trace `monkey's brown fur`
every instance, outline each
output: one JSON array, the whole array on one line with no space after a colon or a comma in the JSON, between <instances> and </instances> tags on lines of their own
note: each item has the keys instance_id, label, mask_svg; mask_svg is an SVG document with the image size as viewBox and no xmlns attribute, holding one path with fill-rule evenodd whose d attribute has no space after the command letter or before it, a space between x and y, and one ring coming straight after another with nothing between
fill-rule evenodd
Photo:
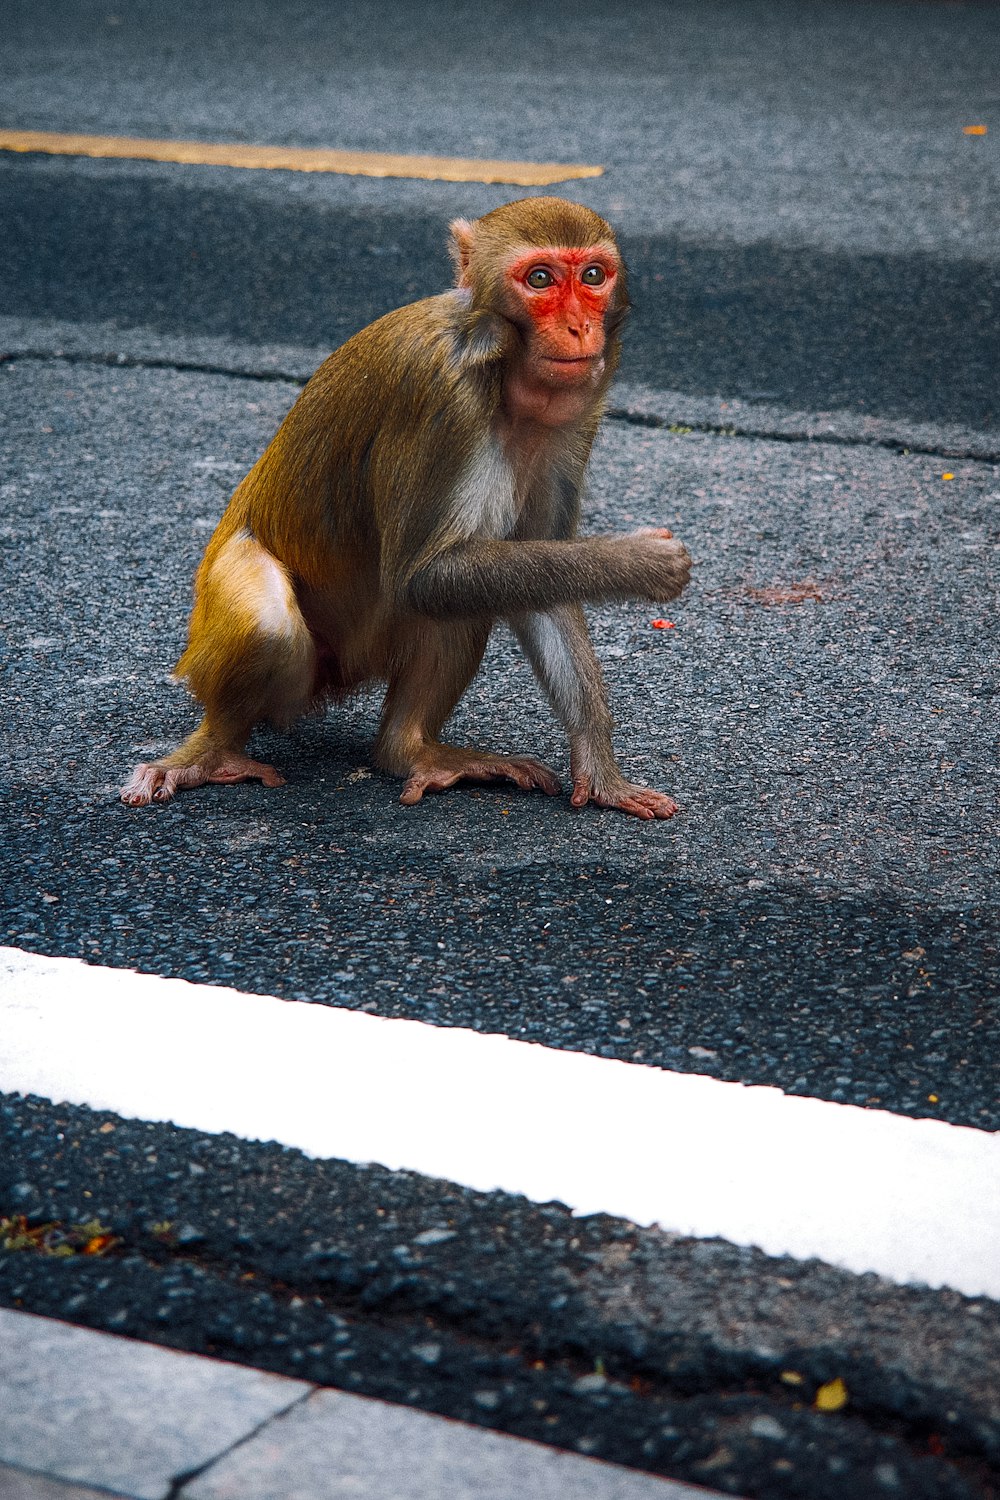
<instances>
[{"instance_id":1,"label":"monkey's brown fur","mask_svg":"<svg viewBox=\"0 0 1000 1500\"><path fill-rule=\"evenodd\" d=\"M466 779L511 779L522 787L559 791L554 772L535 759L444 746L437 735L477 669L495 620L508 619L570 737L575 806L591 800L645 817L667 817L676 809L669 797L625 782L615 762L605 691L581 610L582 601L673 598L688 580L689 558L665 531L581 540L575 538L584 472L619 352L619 330L628 308L624 271L610 226L592 211L557 198L516 202L452 230L459 287L389 313L350 339L313 376L266 451L234 493L198 569L188 643L176 669L205 709L200 728L172 754L136 769L121 798L132 805L168 800L179 787L254 777L280 786L279 773L243 753L251 728L261 719L285 726L321 700L339 699L373 679L388 685L374 756L379 766L405 778L403 802ZM540 288L524 279L523 267L536 260L554 284Z\"/></svg>"}]
</instances>

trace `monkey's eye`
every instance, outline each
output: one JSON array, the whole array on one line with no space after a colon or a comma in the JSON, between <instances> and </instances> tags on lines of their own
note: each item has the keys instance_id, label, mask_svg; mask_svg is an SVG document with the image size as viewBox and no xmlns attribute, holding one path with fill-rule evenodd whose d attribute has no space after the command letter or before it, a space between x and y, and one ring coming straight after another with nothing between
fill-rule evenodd
<instances>
[{"instance_id":1,"label":"monkey's eye","mask_svg":"<svg viewBox=\"0 0 1000 1500\"><path fill-rule=\"evenodd\" d=\"M531 270L525 278L527 284L534 289L544 289L554 285L554 278L551 272L545 268L540 266Z\"/></svg>"},{"instance_id":2,"label":"monkey's eye","mask_svg":"<svg viewBox=\"0 0 1000 1500\"><path fill-rule=\"evenodd\" d=\"M598 264L593 264L586 267L581 273L580 278L583 284L594 287L602 285L607 281L607 274L604 268Z\"/></svg>"}]
</instances>

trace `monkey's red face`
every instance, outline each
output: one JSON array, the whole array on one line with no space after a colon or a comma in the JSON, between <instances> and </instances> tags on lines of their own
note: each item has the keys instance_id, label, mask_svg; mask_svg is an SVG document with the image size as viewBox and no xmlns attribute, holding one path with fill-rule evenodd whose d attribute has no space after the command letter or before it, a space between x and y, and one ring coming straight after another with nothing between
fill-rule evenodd
<instances>
[{"instance_id":1,"label":"monkey's red face","mask_svg":"<svg viewBox=\"0 0 1000 1500\"><path fill-rule=\"evenodd\" d=\"M601 374L606 340L605 318L614 298L619 262L608 246L600 245L584 249L553 247L519 249L504 268L506 312L527 337L526 377L543 385L560 387L590 383Z\"/></svg>"}]
</instances>

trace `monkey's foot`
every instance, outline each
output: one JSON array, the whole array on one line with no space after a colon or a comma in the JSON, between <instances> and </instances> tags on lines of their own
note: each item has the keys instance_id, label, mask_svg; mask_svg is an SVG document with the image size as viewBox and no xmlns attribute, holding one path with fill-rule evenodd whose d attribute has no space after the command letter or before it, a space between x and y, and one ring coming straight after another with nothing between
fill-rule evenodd
<instances>
[{"instance_id":1,"label":"monkey's foot","mask_svg":"<svg viewBox=\"0 0 1000 1500\"><path fill-rule=\"evenodd\" d=\"M667 820L678 811L678 804L666 794L622 780L596 787L591 776L584 774L574 776L571 805L578 808L593 803L598 806L620 810L644 820Z\"/></svg>"},{"instance_id":2,"label":"monkey's foot","mask_svg":"<svg viewBox=\"0 0 1000 1500\"><path fill-rule=\"evenodd\" d=\"M412 766L399 801L405 805L412 805L420 801L425 793L446 790L462 780L489 782L507 779L523 790L539 789L549 795L557 795L562 788L554 772L542 762L530 757L513 757L435 745Z\"/></svg>"},{"instance_id":3,"label":"monkey's foot","mask_svg":"<svg viewBox=\"0 0 1000 1500\"><path fill-rule=\"evenodd\" d=\"M164 803L171 800L177 790L213 783L231 784L250 779L259 779L267 787L277 787L285 784L284 779L273 766L253 760L241 753L228 753L223 756L185 766L171 767L156 763L141 763L121 791L121 801L132 806L144 806L152 802Z\"/></svg>"}]
</instances>

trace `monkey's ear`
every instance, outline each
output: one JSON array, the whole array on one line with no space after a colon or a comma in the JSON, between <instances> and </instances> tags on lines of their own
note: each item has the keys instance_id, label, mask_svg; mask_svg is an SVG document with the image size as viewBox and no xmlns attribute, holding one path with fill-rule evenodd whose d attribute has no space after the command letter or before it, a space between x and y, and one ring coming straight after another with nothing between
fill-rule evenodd
<instances>
[{"instance_id":1,"label":"monkey's ear","mask_svg":"<svg viewBox=\"0 0 1000 1500\"><path fill-rule=\"evenodd\" d=\"M465 304L464 299L468 294L459 289L453 295L461 299L463 316L456 319L452 357L456 371L466 372L487 367L510 354L512 341L516 340L516 332L504 319L488 311L473 312Z\"/></svg>"},{"instance_id":2,"label":"monkey's ear","mask_svg":"<svg viewBox=\"0 0 1000 1500\"><path fill-rule=\"evenodd\" d=\"M455 219L450 226L450 252L456 268L456 284L460 287L471 287L471 265L475 243L475 224L467 219Z\"/></svg>"},{"instance_id":3,"label":"monkey's ear","mask_svg":"<svg viewBox=\"0 0 1000 1500\"><path fill-rule=\"evenodd\" d=\"M510 326L501 318L489 312L483 312L474 317L467 326L463 343L461 361L464 367L488 364L505 354L512 332Z\"/></svg>"}]
</instances>

